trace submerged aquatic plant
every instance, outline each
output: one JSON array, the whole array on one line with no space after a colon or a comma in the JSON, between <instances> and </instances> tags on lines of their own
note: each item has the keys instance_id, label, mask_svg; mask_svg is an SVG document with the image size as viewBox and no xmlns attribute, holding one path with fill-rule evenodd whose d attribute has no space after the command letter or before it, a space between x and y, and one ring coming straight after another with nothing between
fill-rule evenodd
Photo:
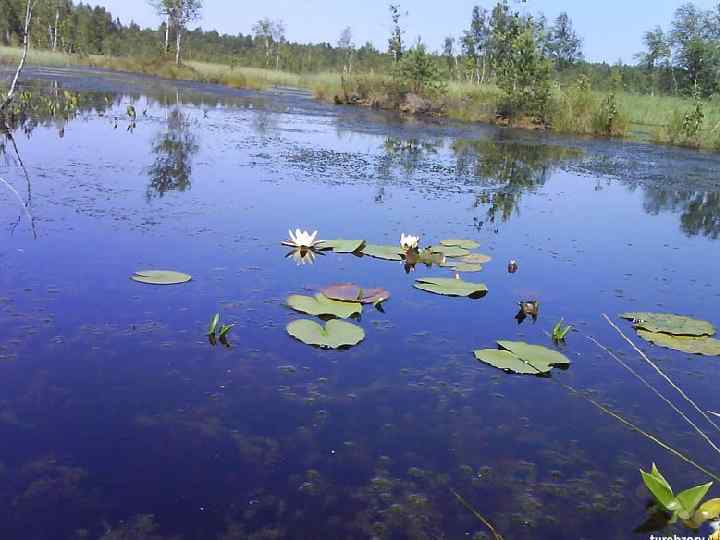
<instances>
[{"instance_id":1,"label":"submerged aquatic plant","mask_svg":"<svg viewBox=\"0 0 720 540\"><path fill-rule=\"evenodd\" d=\"M316 240L318 231L314 231L311 235L308 231L304 231L297 228L293 234L293 230L288 231L290 239L282 243L285 245L297 248L306 249L312 249L322 242L321 240Z\"/></svg>"},{"instance_id":2,"label":"submerged aquatic plant","mask_svg":"<svg viewBox=\"0 0 720 540\"><path fill-rule=\"evenodd\" d=\"M552 338L554 342L563 342L568 333L574 328L570 325L563 325L565 319L561 319L553 328L552 333Z\"/></svg>"},{"instance_id":3,"label":"submerged aquatic plant","mask_svg":"<svg viewBox=\"0 0 720 540\"><path fill-rule=\"evenodd\" d=\"M679 517L689 528L697 529L707 521L717 519L720 515L720 499L711 499L703 503L701 502L714 482L711 482L689 488L675 495L669 483L660 472L654 462L650 472L640 471L645 485L653 496L659 509L670 514L670 523L675 523Z\"/></svg>"}]
</instances>

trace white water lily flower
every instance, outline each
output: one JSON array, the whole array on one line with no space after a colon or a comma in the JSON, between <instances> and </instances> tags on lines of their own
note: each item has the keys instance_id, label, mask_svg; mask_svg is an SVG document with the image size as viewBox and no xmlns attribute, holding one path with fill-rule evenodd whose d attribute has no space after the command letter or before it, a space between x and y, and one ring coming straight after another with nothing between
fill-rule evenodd
<instances>
[{"instance_id":1,"label":"white water lily flower","mask_svg":"<svg viewBox=\"0 0 720 540\"><path fill-rule=\"evenodd\" d=\"M299 248L294 250L291 254L294 261L298 266L309 264L312 265L315 259L315 255L312 250Z\"/></svg>"},{"instance_id":2,"label":"white water lily flower","mask_svg":"<svg viewBox=\"0 0 720 540\"><path fill-rule=\"evenodd\" d=\"M418 236L406 235L402 232L401 237L400 244L402 248L407 250L410 249L417 249L419 243L420 237Z\"/></svg>"},{"instance_id":3,"label":"white water lily flower","mask_svg":"<svg viewBox=\"0 0 720 540\"><path fill-rule=\"evenodd\" d=\"M316 239L318 232L314 231L311 235L308 231L303 231L298 228L294 232L291 230L288 231L290 240L283 242L284 245L305 249L310 249L316 246L316 245L322 241Z\"/></svg>"}]
</instances>

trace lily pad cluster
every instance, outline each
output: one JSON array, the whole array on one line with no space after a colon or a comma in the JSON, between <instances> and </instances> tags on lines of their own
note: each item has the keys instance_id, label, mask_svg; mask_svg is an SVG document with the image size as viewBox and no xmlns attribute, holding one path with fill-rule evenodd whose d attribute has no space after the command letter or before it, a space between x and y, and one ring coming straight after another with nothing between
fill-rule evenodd
<instances>
[{"instance_id":1,"label":"lily pad cluster","mask_svg":"<svg viewBox=\"0 0 720 540\"><path fill-rule=\"evenodd\" d=\"M296 311L306 314L325 318L332 317L324 326L312 320L304 320L294 321L287 325L287 330L290 335L306 344L326 348L334 349L357 345L365 338L365 333L362 328L354 324L340 320L359 316L363 310L363 304L372 304L378 306L390 297L390 293L383 288L363 288L353 284L339 284L326 287L314 296L294 295L288 296L287 305Z\"/></svg>"},{"instance_id":2,"label":"lily pad cluster","mask_svg":"<svg viewBox=\"0 0 720 540\"><path fill-rule=\"evenodd\" d=\"M334 240L323 240L314 245L313 249L319 251L329 251L346 254L354 254L358 256L366 256L378 259L392 261L404 261L408 264L414 265L419 263L429 266L435 265L448 268L456 272L478 272L482 270L482 265L490 261L491 257L483 254L470 251L479 247L479 243L473 240L463 239L448 239L424 249L406 249L399 245L374 244L361 240L336 239Z\"/></svg>"},{"instance_id":3,"label":"lily pad cluster","mask_svg":"<svg viewBox=\"0 0 720 540\"><path fill-rule=\"evenodd\" d=\"M358 344L366 336L359 326L337 319L348 319L362 314L364 304L372 304L381 310L381 303L389 298L389 292L381 288L362 288L351 283L328 286L313 296L292 295L287 298L287 305L298 312L331 320L323 326L312 320L294 321L287 326L288 334L307 344L334 349ZM305 242L303 231L297 231L292 241L283 244L296 246L298 237L306 244L305 251L316 252L329 251L392 261L405 262L406 268L418 263L451 268L456 272L476 272L482 270L482 264L492 260L489 256L469 251L480 246L475 240L449 239L424 249L417 249L417 237L403 235L404 240L413 242L409 246L395 245L370 244L363 240L337 239L315 241L316 232ZM422 278L415 281L414 288L441 295L473 298L485 295L488 291L486 284L463 281L456 273L456 278Z\"/></svg>"},{"instance_id":4,"label":"lily pad cluster","mask_svg":"<svg viewBox=\"0 0 720 540\"><path fill-rule=\"evenodd\" d=\"M524 375L548 375L553 367L568 368L571 362L565 355L557 351L541 346L528 344L524 342L507 341L501 340L497 341L498 349L487 349L474 351L476 359L480 361L509 373Z\"/></svg>"},{"instance_id":5,"label":"lily pad cluster","mask_svg":"<svg viewBox=\"0 0 720 540\"><path fill-rule=\"evenodd\" d=\"M620 317L631 321L639 337L658 346L691 354L711 356L720 356L720 340L713 338L716 333L715 327L709 322L685 316L664 313L642 312L628 312L620 315Z\"/></svg>"}]
</instances>

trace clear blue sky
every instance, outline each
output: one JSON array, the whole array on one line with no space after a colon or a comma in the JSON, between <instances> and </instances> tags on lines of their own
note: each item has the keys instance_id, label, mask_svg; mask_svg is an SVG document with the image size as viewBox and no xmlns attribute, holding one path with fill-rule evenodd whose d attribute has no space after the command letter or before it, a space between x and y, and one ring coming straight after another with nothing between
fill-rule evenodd
<instances>
[{"instance_id":1,"label":"clear blue sky","mask_svg":"<svg viewBox=\"0 0 720 540\"><path fill-rule=\"evenodd\" d=\"M333 0L206 0L200 27L230 34L249 33L254 21L266 16L285 20L288 40L306 42L336 41L343 27L350 26L353 30L354 40L358 45L370 40L379 48L385 49L390 26L386 0L337 1ZM629 63L635 53L642 49L641 36L644 31L658 25L667 27L674 11L686 0L528 0L526 10L533 12L542 11L551 19L564 10L569 13L585 43L584 50L588 60L614 62L620 58ZM495 3L490 0L397 0L409 14L404 23L409 41L419 36L433 49L439 49L445 35L458 35L468 24L473 4L489 7ZM143 26L154 26L160 23L145 0L85 0L86 3L103 5L126 23L132 20ZM717 4L717 0L695 0L696 5L708 10Z\"/></svg>"}]
</instances>

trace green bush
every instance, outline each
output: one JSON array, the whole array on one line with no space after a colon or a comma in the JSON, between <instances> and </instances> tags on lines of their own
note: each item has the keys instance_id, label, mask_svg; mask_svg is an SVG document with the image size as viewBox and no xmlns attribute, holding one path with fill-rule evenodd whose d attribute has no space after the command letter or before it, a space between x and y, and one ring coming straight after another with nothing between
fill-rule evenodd
<instances>
[{"instance_id":1,"label":"green bush","mask_svg":"<svg viewBox=\"0 0 720 540\"><path fill-rule=\"evenodd\" d=\"M528 22L521 28L513 39L510 52L497 66L497 75L498 85L504 93L499 114L512 120L520 116L530 117L534 122L547 125L551 102L551 83L552 65L550 61L544 54L539 45L534 26Z\"/></svg>"},{"instance_id":2,"label":"green bush","mask_svg":"<svg viewBox=\"0 0 720 540\"><path fill-rule=\"evenodd\" d=\"M398 90L411 92L420 96L433 97L443 94L446 90L446 85L442 79L440 70L433 59L428 53L424 44L418 40L417 44L407 53L399 63L397 68L396 79L400 84Z\"/></svg>"}]
</instances>

